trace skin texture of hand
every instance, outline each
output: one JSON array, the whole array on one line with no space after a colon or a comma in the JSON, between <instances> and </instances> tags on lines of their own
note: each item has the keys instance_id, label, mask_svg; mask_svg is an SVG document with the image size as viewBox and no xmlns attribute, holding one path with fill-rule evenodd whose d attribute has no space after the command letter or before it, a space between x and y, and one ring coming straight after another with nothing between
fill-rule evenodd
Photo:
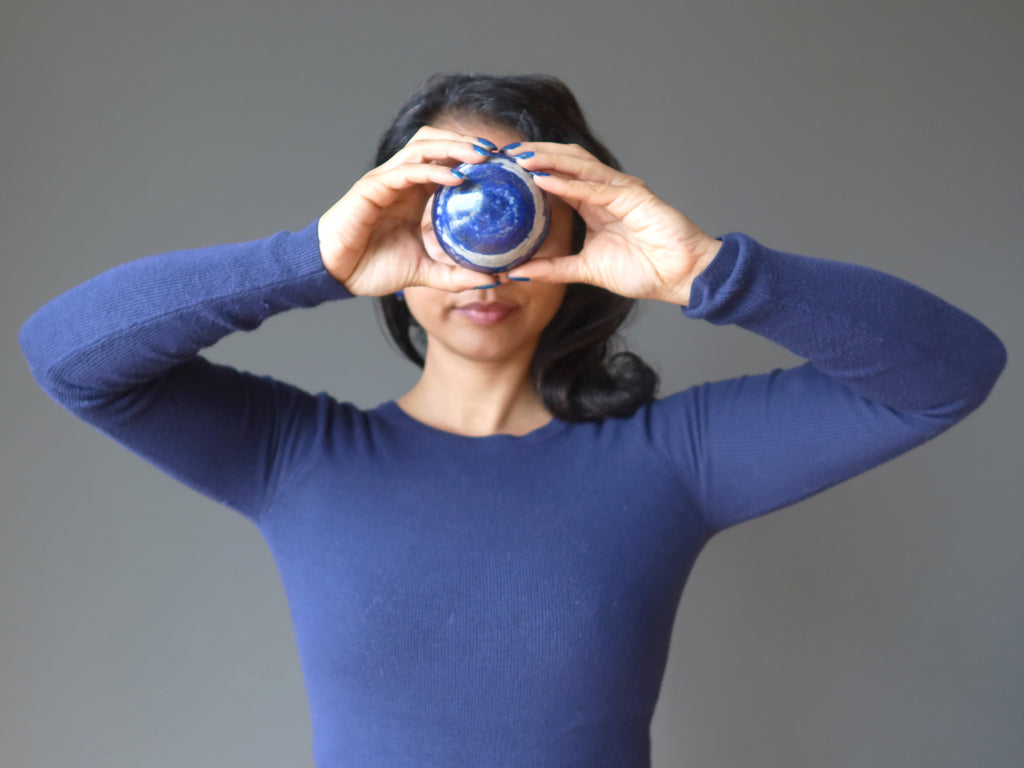
<instances>
[{"instance_id":1,"label":"skin texture of hand","mask_svg":"<svg viewBox=\"0 0 1024 768\"><path fill-rule=\"evenodd\" d=\"M438 185L455 186L463 181L451 173L451 168L463 162L479 163L485 159L473 146L473 138L431 127L424 127L397 153L385 163L366 174L333 206L319 219L318 230L322 260L328 272L354 295L381 296L412 286L425 286L450 291L468 290L485 282L479 273L434 260L425 251L421 234L421 222L425 204Z\"/></svg>"},{"instance_id":2,"label":"skin texture of hand","mask_svg":"<svg viewBox=\"0 0 1024 768\"><path fill-rule=\"evenodd\" d=\"M703 232L688 218L653 194L641 180L610 168L579 146L540 142L524 142L515 153L534 152L532 156L517 159L525 169L545 173L534 177L538 186L565 201L579 213L587 225L587 237L579 254L547 258L536 258L513 270L509 276L541 281L589 283L630 298L653 299L684 306L688 304L692 282L717 254L721 243Z\"/></svg>"}]
</instances>

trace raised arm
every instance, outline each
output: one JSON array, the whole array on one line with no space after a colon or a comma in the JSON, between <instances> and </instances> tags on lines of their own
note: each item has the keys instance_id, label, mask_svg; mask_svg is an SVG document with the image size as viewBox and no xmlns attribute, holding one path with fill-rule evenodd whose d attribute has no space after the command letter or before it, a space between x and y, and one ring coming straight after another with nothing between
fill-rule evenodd
<instances>
[{"instance_id":1,"label":"raised arm","mask_svg":"<svg viewBox=\"0 0 1024 768\"><path fill-rule=\"evenodd\" d=\"M350 294L322 268L315 223L298 233L282 232L263 240L163 254L126 263L92 279L44 305L23 325L20 340L30 367L41 387L64 407L187 484L250 515L257 516L275 483L286 453L300 454L309 448L317 407L313 398L289 386L209 363L197 354L230 332L255 329L269 316L292 308L309 307Z\"/></svg>"},{"instance_id":2,"label":"raised arm","mask_svg":"<svg viewBox=\"0 0 1024 768\"><path fill-rule=\"evenodd\" d=\"M652 433L689 480L705 519L715 531L795 502L882 463L940 434L982 404L1005 365L1006 353L999 339L980 322L938 297L903 280L866 267L773 251L744 236L728 235L716 260L695 280L687 316L717 324L735 324L770 339L810 361L801 367L701 385L657 403Z\"/></svg>"},{"instance_id":3,"label":"raised arm","mask_svg":"<svg viewBox=\"0 0 1024 768\"><path fill-rule=\"evenodd\" d=\"M390 161L362 177L334 207L299 233L282 232L264 240L163 254L127 263L98 276L48 303L26 322L21 333L22 346L36 380L57 402L184 483L255 518L262 512L279 484L313 447L329 417L330 399L312 396L273 379L253 376L205 361L198 353L231 332L256 329L270 315L353 295L382 295L417 283L455 290L478 285L480 275L428 259L419 236L423 204L437 184L459 184L446 165L481 160L471 138L425 128Z\"/></svg>"},{"instance_id":4,"label":"raised arm","mask_svg":"<svg viewBox=\"0 0 1024 768\"><path fill-rule=\"evenodd\" d=\"M1006 349L985 325L936 296L901 279L865 267L773 251L742 235L728 235L720 242L707 236L689 219L656 197L641 181L603 165L579 147L538 143L527 146L535 154L522 162L531 170L546 172L536 183L572 204L588 224L588 237L580 254L530 262L512 273L534 279L588 282L630 297L654 299L682 305L687 316L717 324L736 324L780 344L810 362L797 368L702 385L654 404L649 410L651 443L679 471L690 498L714 531L789 504L889 459L933 437L967 415L985 399L1005 365Z\"/></svg>"}]
</instances>

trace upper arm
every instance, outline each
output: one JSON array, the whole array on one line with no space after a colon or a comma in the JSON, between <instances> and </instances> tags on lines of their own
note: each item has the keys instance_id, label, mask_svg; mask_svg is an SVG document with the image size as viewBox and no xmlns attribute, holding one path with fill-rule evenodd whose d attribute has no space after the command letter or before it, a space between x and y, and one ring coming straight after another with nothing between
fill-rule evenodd
<instances>
[{"instance_id":1,"label":"upper arm","mask_svg":"<svg viewBox=\"0 0 1024 768\"><path fill-rule=\"evenodd\" d=\"M116 395L79 406L78 415L166 473L203 494L256 519L273 499L277 488L304 462L322 436L331 412L331 401L325 396L318 397L268 377L259 377L197 357L176 366L159 378Z\"/></svg>"},{"instance_id":2,"label":"upper arm","mask_svg":"<svg viewBox=\"0 0 1024 768\"><path fill-rule=\"evenodd\" d=\"M673 466L677 468L698 504L700 513L712 530L719 530L798 501L889 460L940 433L952 423L949 419L922 413L898 411L862 397L816 370L811 364L795 368L703 384L653 404L651 412L652 440Z\"/></svg>"}]
</instances>

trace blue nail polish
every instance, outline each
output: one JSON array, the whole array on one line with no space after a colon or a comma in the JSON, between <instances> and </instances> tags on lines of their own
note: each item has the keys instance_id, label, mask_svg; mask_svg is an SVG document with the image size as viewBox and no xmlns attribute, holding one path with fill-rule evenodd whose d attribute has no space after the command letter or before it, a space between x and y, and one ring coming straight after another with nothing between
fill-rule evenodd
<instances>
[{"instance_id":1,"label":"blue nail polish","mask_svg":"<svg viewBox=\"0 0 1024 768\"><path fill-rule=\"evenodd\" d=\"M492 142L488 140L483 138L477 137L476 140L479 144L492 151L496 151L498 149L496 145Z\"/></svg>"},{"instance_id":2,"label":"blue nail polish","mask_svg":"<svg viewBox=\"0 0 1024 768\"><path fill-rule=\"evenodd\" d=\"M465 180L466 176L464 174L457 170L453 168L454 169L450 169L451 174L457 177L457 178Z\"/></svg>"},{"instance_id":3,"label":"blue nail polish","mask_svg":"<svg viewBox=\"0 0 1024 768\"><path fill-rule=\"evenodd\" d=\"M489 156L491 153L489 150L481 146L474 144L473 149L478 153L485 156Z\"/></svg>"},{"instance_id":4,"label":"blue nail polish","mask_svg":"<svg viewBox=\"0 0 1024 768\"><path fill-rule=\"evenodd\" d=\"M531 279L527 277L515 277L509 276L508 279L512 281L523 282L527 282L531 281Z\"/></svg>"},{"instance_id":5,"label":"blue nail polish","mask_svg":"<svg viewBox=\"0 0 1024 768\"><path fill-rule=\"evenodd\" d=\"M527 151L513 156L517 159L526 159L534 156L536 154L532 151Z\"/></svg>"},{"instance_id":6,"label":"blue nail polish","mask_svg":"<svg viewBox=\"0 0 1024 768\"><path fill-rule=\"evenodd\" d=\"M404 300L405 296L404 295L404 291L405 290L401 289L397 291L396 291L394 295L399 301Z\"/></svg>"},{"instance_id":7,"label":"blue nail polish","mask_svg":"<svg viewBox=\"0 0 1024 768\"><path fill-rule=\"evenodd\" d=\"M523 142L514 142L501 147L500 151L505 152L509 150L514 149L521 146Z\"/></svg>"},{"instance_id":8,"label":"blue nail polish","mask_svg":"<svg viewBox=\"0 0 1024 768\"><path fill-rule=\"evenodd\" d=\"M490 283L488 284L474 287L474 290L481 290L490 288L494 288L501 284L498 283Z\"/></svg>"},{"instance_id":9,"label":"blue nail polish","mask_svg":"<svg viewBox=\"0 0 1024 768\"><path fill-rule=\"evenodd\" d=\"M531 174L535 176L550 176L550 173L545 172L541 171L530 171Z\"/></svg>"}]
</instances>

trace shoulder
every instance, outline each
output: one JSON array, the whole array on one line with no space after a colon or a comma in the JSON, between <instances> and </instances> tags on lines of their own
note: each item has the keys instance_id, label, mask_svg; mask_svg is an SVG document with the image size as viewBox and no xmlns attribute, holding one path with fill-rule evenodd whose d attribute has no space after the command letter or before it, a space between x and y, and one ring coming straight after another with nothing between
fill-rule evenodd
<instances>
[{"instance_id":1,"label":"shoulder","mask_svg":"<svg viewBox=\"0 0 1024 768\"><path fill-rule=\"evenodd\" d=\"M572 423L567 431L568 438L579 443L592 443L601 450L609 449L615 454L626 452L660 462L675 471L680 465L678 454L696 444L690 433L700 425L701 387L691 388L660 398L652 399L640 405L633 414L623 417L611 417L599 421Z\"/></svg>"}]
</instances>

